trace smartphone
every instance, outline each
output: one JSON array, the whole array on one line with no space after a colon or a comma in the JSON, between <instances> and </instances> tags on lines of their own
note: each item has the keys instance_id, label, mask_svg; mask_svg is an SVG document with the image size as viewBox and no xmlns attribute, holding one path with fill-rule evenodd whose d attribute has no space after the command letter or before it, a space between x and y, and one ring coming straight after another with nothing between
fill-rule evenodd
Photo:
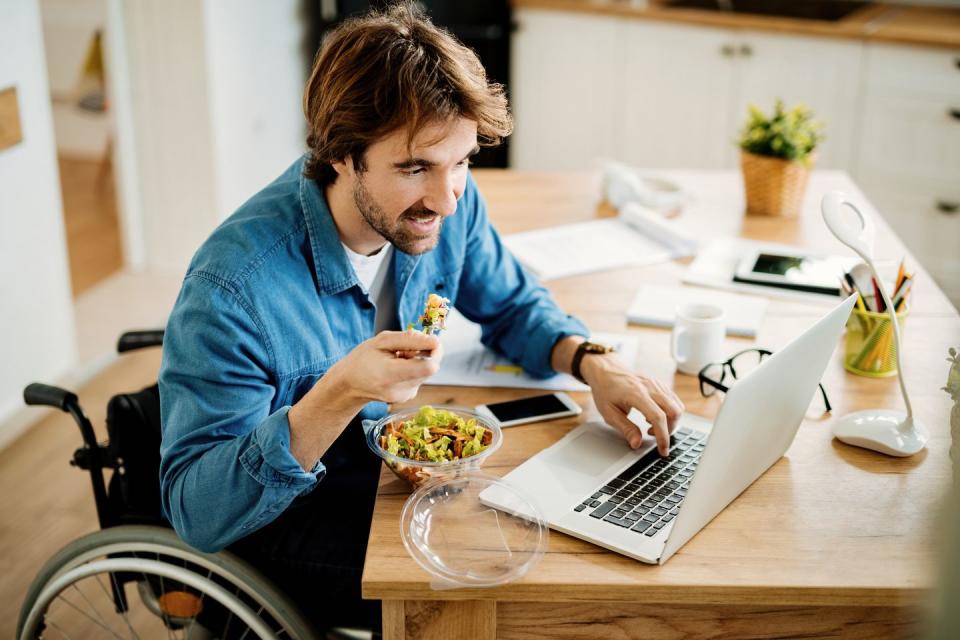
<instances>
[{"instance_id":1,"label":"smartphone","mask_svg":"<svg viewBox=\"0 0 960 640\"><path fill-rule=\"evenodd\" d=\"M821 294L839 295L839 277L856 263L856 260L836 257L821 257L809 256L798 253L756 251L744 256L738 265L733 278L735 282L750 283Z\"/></svg>"},{"instance_id":2,"label":"smartphone","mask_svg":"<svg viewBox=\"0 0 960 640\"><path fill-rule=\"evenodd\" d=\"M496 419L503 428L532 422L548 420L564 417L579 415L582 411L581 407L564 392L555 392L548 394L496 403L478 405L475 410L480 414Z\"/></svg>"}]
</instances>

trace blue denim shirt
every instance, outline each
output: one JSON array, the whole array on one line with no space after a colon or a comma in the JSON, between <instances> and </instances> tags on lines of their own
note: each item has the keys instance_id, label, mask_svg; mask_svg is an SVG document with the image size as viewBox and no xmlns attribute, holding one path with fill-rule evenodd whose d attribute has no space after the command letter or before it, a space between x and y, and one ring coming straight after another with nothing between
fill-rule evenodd
<instances>
[{"instance_id":1,"label":"blue denim shirt","mask_svg":"<svg viewBox=\"0 0 960 640\"><path fill-rule=\"evenodd\" d=\"M162 419L161 486L163 509L181 538L201 550L218 550L274 520L298 496L311 490L326 472L322 464L305 471L291 454L288 411L336 361L373 334L375 311L347 259L321 189L314 181L304 178L302 157L275 181L253 197L217 229L193 257L166 330L159 381ZM455 214L444 221L437 248L419 257L393 251L398 327L417 320L429 292L441 292L466 317L483 325L483 343L513 358L535 377L551 375L550 354L555 342L567 335L589 335L577 319L565 314L505 248L492 226L473 178L469 177ZM386 404L375 402L363 407L361 418L380 418L386 413Z\"/></svg>"}]
</instances>

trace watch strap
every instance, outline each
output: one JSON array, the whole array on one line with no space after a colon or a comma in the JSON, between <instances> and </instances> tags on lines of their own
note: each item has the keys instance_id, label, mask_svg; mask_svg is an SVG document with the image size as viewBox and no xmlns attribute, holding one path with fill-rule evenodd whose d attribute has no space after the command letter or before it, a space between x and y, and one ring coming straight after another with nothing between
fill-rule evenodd
<instances>
[{"instance_id":1,"label":"watch strap","mask_svg":"<svg viewBox=\"0 0 960 640\"><path fill-rule=\"evenodd\" d=\"M579 344L574 354L571 364L571 374L578 380L586 384L581 372L581 365L584 357L588 355L592 355L608 353L615 351L613 347L586 340Z\"/></svg>"}]
</instances>

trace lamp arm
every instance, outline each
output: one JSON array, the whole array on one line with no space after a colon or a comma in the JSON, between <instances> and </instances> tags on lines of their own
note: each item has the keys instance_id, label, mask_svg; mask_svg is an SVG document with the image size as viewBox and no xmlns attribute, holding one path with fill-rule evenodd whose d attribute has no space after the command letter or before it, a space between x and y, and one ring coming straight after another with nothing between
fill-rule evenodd
<instances>
[{"instance_id":1,"label":"lamp arm","mask_svg":"<svg viewBox=\"0 0 960 640\"><path fill-rule=\"evenodd\" d=\"M870 269L878 288L892 322L895 339L897 364L898 370L898 380L905 405L907 414L907 419L901 426L913 429L913 416L911 403L905 386L901 344L901 336L899 326L896 315L896 311L888 294L886 288L875 267L872 260L862 254L860 254Z\"/></svg>"}]
</instances>

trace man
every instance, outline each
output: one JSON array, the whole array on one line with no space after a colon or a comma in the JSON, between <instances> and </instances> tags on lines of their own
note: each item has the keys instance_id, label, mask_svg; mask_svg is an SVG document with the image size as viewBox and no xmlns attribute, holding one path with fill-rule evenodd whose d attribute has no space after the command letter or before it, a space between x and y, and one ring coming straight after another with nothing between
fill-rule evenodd
<instances>
[{"instance_id":1,"label":"man","mask_svg":"<svg viewBox=\"0 0 960 640\"><path fill-rule=\"evenodd\" d=\"M483 343L512 357L534 376L573 371L591 385L598 411L637 448L643 435L626 416L632 406L646 415L663 454L683 404L660 383L635 374L612 354L595 354L580 346L590 334L580 322L564 313L507 251L488 221L485 205L467 169L471 155L511 133L511 121L501 85L489 84L475 55L406 4L345 23L326 39L305 91L309 152L217 229L194 257L168 324L160 380L163 432L161 479L163 508L182 539L204 551L230 547L257 565L292 595L318 624L378 624L376 604L360 601L359 584L380 461L366 449L360 419L384 416L388 404L410 401L439 366L443 351L436 337L398 329L417 319L430 292L442 294L467 317L483 326Z\"/></svg>"}]
</instances>

